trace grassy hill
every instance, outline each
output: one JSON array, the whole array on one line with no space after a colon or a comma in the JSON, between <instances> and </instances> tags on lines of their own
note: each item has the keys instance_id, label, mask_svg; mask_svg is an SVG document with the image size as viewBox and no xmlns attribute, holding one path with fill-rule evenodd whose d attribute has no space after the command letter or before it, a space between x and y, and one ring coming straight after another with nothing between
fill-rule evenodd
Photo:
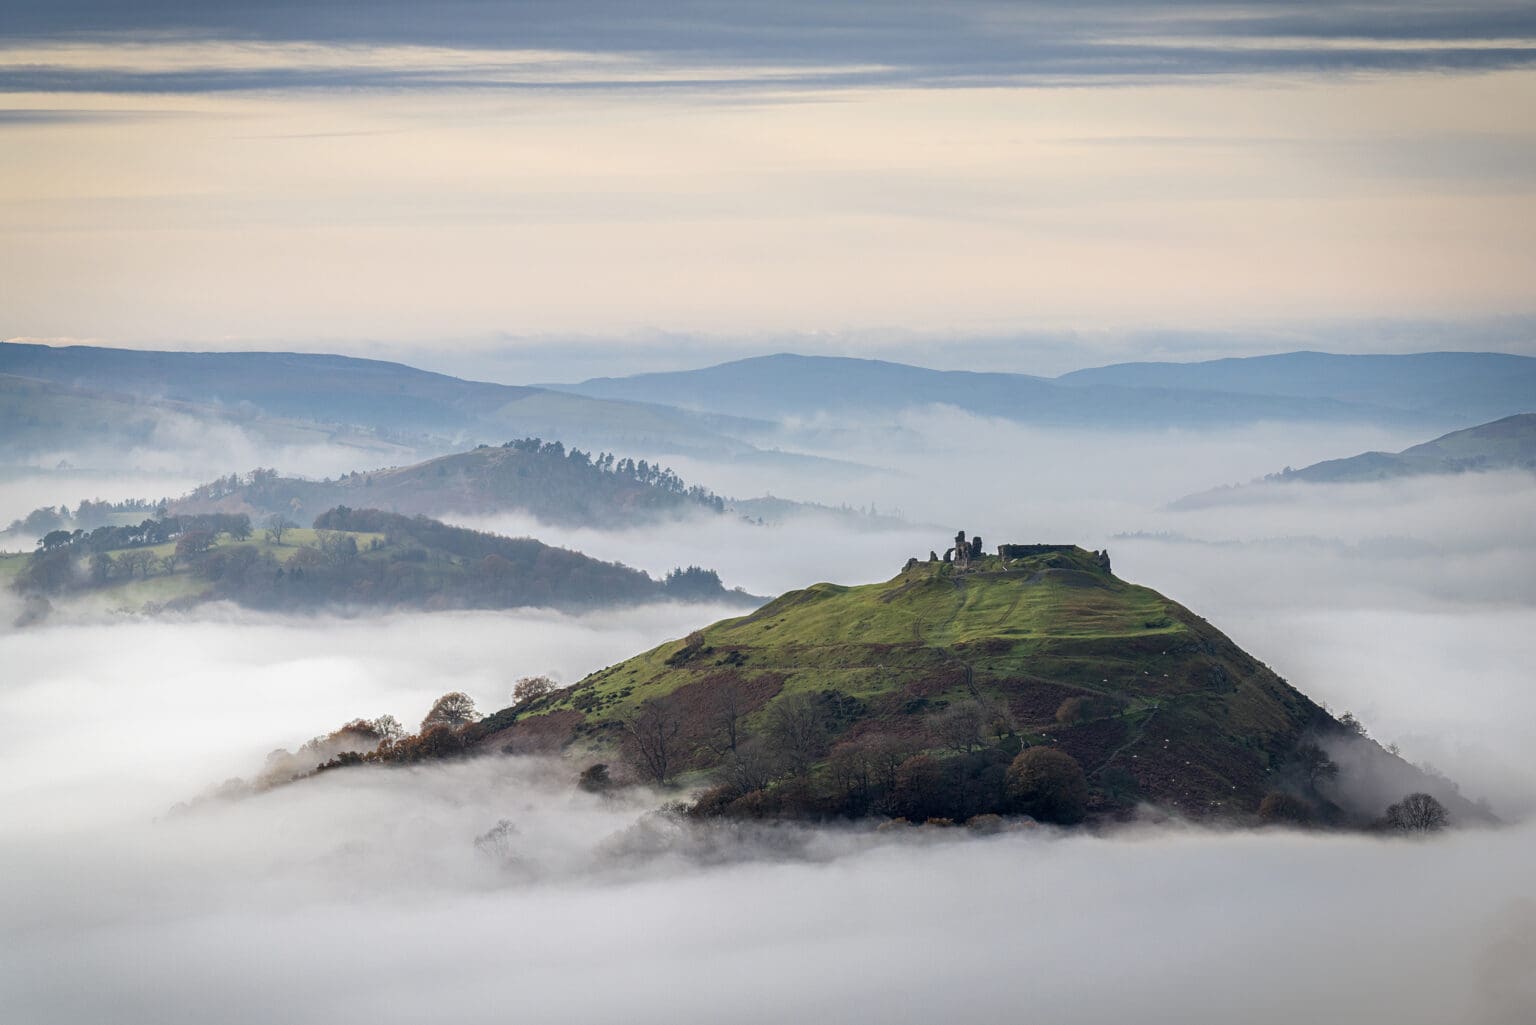
<instances>
[{"instance_id":1,"label":"grassy hill","mask_svg":"<svg viewBox=\"0 0 1536 1025\"><path fill-rule=\"evenodd\" d=\"M1088 780L1091 812L1114 815L1145 801L1192 817L1250 820L1270 794L1284 794L1321 821L1365 822L1410 789L1433 790L1434 781L1370 743L1244 652L1203 619L1150 589L1119 580L1097 554L1065 547L1012 558L982 557L965 569L947 563L915 563L887 582L852 587L821 583L784 595L747 616L725 620L589 676L571 687L496 714L474 727L476 743L500 750L569 749L599 759L623 750L642 775L718 785L704 803L725 814L859 815L873 813L957 819L1009 809L1002 791L1008 764L1023 748L1049 747L1075 758ZM1356 780L1328 776L1347 749ZM1478 813L1442 786L1438 794L1464 816ZM665 747L665 770L656 772L654 747Z\"/></svg>"},{"instance_id":2,"label":"grassy hill","mask_svg":"<svg viewBox=\"0 0 1536 1025\"><path fill-rule=\"evenodd\" d=\"M338 507L318 517L314 529L290 528L280 533L252 531L244 515L170 516L131 527L104 527L90 533L61 531L46 536L39 552L0 557L0 581L32 600L66 601L108 610L150 612L219 600L275 611L366 608L453 609L537 606L576 610L658 601L718 601L755 605L761 600L722 587L716 573L696 567L680 568L660 582L641 571L526 538L512 538L450 526L425 518Z\"/></svg>"}]
</instances>

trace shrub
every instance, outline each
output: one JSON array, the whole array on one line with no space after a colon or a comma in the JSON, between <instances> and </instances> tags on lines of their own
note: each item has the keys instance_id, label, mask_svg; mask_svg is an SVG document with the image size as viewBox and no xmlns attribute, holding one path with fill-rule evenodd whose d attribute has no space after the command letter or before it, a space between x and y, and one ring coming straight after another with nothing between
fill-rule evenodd
<instances>
[{"instance_id":1,"label":"shrub","mask_svg":"<svg viewBox=\"0 0 1536 1025\"><path fill-rule=\"evenodd\" d=\"M1312 805L1294 795L1276 791L1272 791L1264 796L1258 807L1259 818L1266 823L1299 825L1309 823L1313 816Z\"/></svg>"},{"instance_id":2,"label":"shrub","mask_svg":"<svg viewBox=\"0 0 1536 1025\"><path fill-rule=\"evenodd\" d=\"M610 790L614 785L607 765L603 763L597 763L589 766L581 772L578 782L579 788L587 792L600 793Z\"/></svg>"},{"instance_id":3,"label":"shrub","mask_svg":"<svg viewBox=\"0 0 1536 1025\"><path fill-rule=\"evenodd\" d=\"M1069 755L1053 748L1033 747L1021 752L1008 767L1006 778L1006 792L1019 810L1039 820L1067 824L1079 822L1085 817L1089 793L1087 779L1079 763Z\"/></svg>"}]
</instances>

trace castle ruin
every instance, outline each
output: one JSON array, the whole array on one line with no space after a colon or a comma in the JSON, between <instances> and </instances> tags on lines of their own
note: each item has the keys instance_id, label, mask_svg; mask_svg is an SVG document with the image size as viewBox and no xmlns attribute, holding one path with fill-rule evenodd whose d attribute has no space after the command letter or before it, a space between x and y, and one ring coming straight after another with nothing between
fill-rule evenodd
<instances>
[{"instance_id":1,"label":"castle ruin","mask_svg":"<svg viewBox=\"0 0 1536 1025\"><path fill-rule=\"evenodd\" d=\"M944 552L941 560L935 551L930 551L927 561L931 564L937 562L954 565L961 570L969 569L972 562L984 557L983 543L980 535L968 539L965 531L961 530L955 536L953 545ZM1080 550L1079 546L1070 544L1000 544L996 553L1003 561L1057 553L1068 553ZM1112 572L1108 550L1094 550L1091 554L1097 566L1106 573ZM905 568L910 569L919 564L918 558L911 558Z\"/></svg>"}]
</instances>

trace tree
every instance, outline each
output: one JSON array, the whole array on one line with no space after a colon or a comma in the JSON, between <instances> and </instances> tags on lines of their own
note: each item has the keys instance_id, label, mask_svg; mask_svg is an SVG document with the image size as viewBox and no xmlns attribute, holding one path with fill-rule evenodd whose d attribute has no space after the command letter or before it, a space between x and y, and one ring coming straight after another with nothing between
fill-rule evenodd
<instances>
[{"instance_id":1,"label":"tree","mask_svg":"<svg viewBox=\"0 0 1536 1025\"><path fill-rule=\"evenodd\" d=\"M477 721L479 717L473 699L463 692L454 691L444 694L434 703L421 724L421 731L424 735L429 728L438 725L445 725L453 728Z\"/></svg>"},{"instance_id":2,"label":"tree","mask_svg":"<svg viewBox=\"0 0 1536 1025\"><path fill-rule=\"evenodd\" d=\"M1258 807L1259 818L1266 823L1300 825L1308 823L1312 817L1312 808L1307 802L1294 795L1277 791L1272 791L1264 796Z\"/></svg>"},{"instance_id":3,"label":"tree","mask_svg":"<svg viewBox=\"0 0 1536 1025\"><path fill-rule=\"evenodd\" d=\"M1032 747L1021 752L1009 766L1005 779L1006 793L1019 809L1039 820L1068 824L1081 821L1086 813L1089 791L1086 776L1076 759L1062 751L1047 747Z\"/></svg>"},{"instance_id":4,"label":"tree","mask_svg":"<svg viewBox=\"0 0 1536 1025\"><path fill-rule=\"evenodd\" d=\"M943 817L950 804L941 763L931 755L920 753L907 759L897 768L891 800L892 809L911 821L921 821L935 817Z\"/></svg>"},{"instance_id":5,"label":"tree","mask_svg":"<svg viewBox=\"0 0 1536 1025\"><path fill-rule=\"evenodd\" d=\"M352 533L330 530L317 530L317 547L328 561L337 564L347 563L355 559L358 553L356 538Z\"/></svg>"},{"instance_id":6,"label":"tree","mask_svg":"<svg viewBox=\"0 0 1536 1025\"><path fill-rule=\"evenodd\" d=\"M252 533L252 526L249 516L245 514L238 514L229 523L228 532L234 540L241 541L249 539Z\"/></svg>"},{"instance_id":7,"label":"tree","mask_svg":"<svg viewBox=\"0 0 1536 1025\"><path fill-rule=\"evenodd\" d=\"M987 717L986 711L978 701L971 699L951 705L943 710L930 721L930 727L935 738L946 748L960 754L967 754L983 746L982 733Z\"/></svg>"},{"instance_id":8,"label":"tree","mask_svg":"<svg viewBox=\"0 0 1536 1025\"><path fill-rule=\"evenodd\" d=\"M710 713L710 719L716 731L716 741L711 750L717 755L736 753L743 739L742 720L745 714L740 688L734 681L718 684L713 691L713 706Z\"/></svg>"},{"instance_id":9,"label":"tree","mask_svg":"<svg viewBox=\"0 0 1536 1025\"><path fill-rule=\"evenodd\" d=\"M184 557L197 555L206 552L214 546L216 536L209 530L191 530L183 533L178 540L175 549L178 556Z\"/></svg>"},{"instance_id":10,"label":"tree","mask_svg":"<svg viewBox=\"0 0 1536 1025\"><path fill-rule=\"evenodd\" d=\"M550 694L556 689L553 681L546 676L525 676L515 682L512 693L513 704L518 705L540 699Z\"/></svg>"},{"instance_id":11,"label":"tree","mask_svg":"<svg viewBox=\"0 0 1536 1025\"><path fill-rule=\"evenodd\" d=\"M587 767L581 772L578 782L578 787L584 791L592 793L603 793L613 788L613 781L606 763L597 763Z\"/></svg>"},{"instance_id":12,"label":"tree","mask_svg":"<svg viewBox=\"0 0 1536 1025\"><path fill-rule=\"evenodd\" d=\"M782 697L770 708L767 733L774 751L784 762L791 774L798 776L804 775L815 760L824 753L827 740L827 731L821 708L811 693L799 692Z\"/></svg>"},{"instance_id":13,"label":"tree","mask_svg":"<svg viewBox=\"0 0 1536 1025\"><path fill-rule=\"evenodd\" d=\"M1309 743L1301 745L1297 750L1296 756L1303 774L1309 785L1314 791L1338 776L1339 768L1321 747L1315 744Z\"/></svg>"},{"instance_id":14,"label":"tree","mask_svg":"<svg viewBox=\"0 0 1536 1025\"><path fill-rule=\"evenodd\" d=\"M661 698L645 700L624 725L627 750L640 767L660 785L666 785L674 768L676 741L681 728L681 719L671 701Z\"/></svg>"},{"instance_id":15,"label":"tree","mask_svg":"<svg viewBox=\"0 0 1536 1025\"><path fill-rule=\"evenodd\" d=\"M1448 812L1438 799L1427 793L1417 792L1408 795L1403 799L1387 808L1385 818L1388 826L1399 831L1425 833L1439 831L1448 824Z\"/></svg>"},{"instance_id":16,"label":"tree","mask_svg":"<svg viewBox=\"0 0 1536 1025\"><path fill-rule=\"evenodd\" d=\"M284 535L298 525L281 514L272 514L265 523L265 536L267 541L275 545L281 545Z\"/></svg>"}]
</instances>

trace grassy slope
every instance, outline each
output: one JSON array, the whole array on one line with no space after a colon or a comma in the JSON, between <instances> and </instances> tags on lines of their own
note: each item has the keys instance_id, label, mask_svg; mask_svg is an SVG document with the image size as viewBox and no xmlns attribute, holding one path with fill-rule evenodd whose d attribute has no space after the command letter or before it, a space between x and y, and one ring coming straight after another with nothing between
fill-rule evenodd
<instances>
[{"instance_id":1,"label":"grassy slope","mask_svg":"<svg viewBox=\"0 0 1536 1025\"><path fill-rule=\"evenodd\" d=\"M679 662L680 641L670 643L594 674L529 711L536 716L560 711L565 722L586 716L574 731L578 742L600 746L613 737L616 724L644 699L675 693L685 709L706 717L707 691L731 682L767 699L745 720L749 731L762 724L773 702L795 691L837 690L864 701L865 713L846 735L875 732L915 735L937 708L973 697L1007 703L1026 741L1056 743L1077 757L1099 788L1118 801L1147 796L1196 814L1219 813L1233 802L1250 811L1268 788L1266 776L1324 712L1193 614L1147 588L1128 584L1097 568L1088 552L1016 560L986 559L978 569L960 575L951 566L922 564L883 583L852 587L821 583L783 596L749 616L717 623L705 629L701 653ZM1056 709L1068 696L1113 697L1120 710L1068 726L1055 723ZM703 740L708 725L684 722L683 736ZM708 755L694 754L692 768L708 767ZM536 727L531 718L514 727L514 734ZM494 725L517 718L508 711Z\"/></svg>"},{"instance_id":2,"label":"grassy slope","mask_svg":"<svg viewBox=\"0 0 1536 1025\"><path fill-rule=\"evenodd\" d=\"M1452 433L1396 453L1371 452L1348 458L1321 462L1293 472L1287 478L1318 482L1362 481L1426 474L1445 474L1474 470L1536 467L1536 414L1521 414Z\"/></svg>"},{"instance_id":3,"label":"grassy slope","mask_svg":"<svg viewBox=\"0 0 1536 1025\"><path fill-rule=\"evenodd\" d=\"M140 611L153 604L162 604L173 600L193 598L209 590L209 582L195 575L184 558L170 575L156 569L148 578L138 577L132 580L115 580L103 587L79 594L76 598L85 606L110 611ZM295 528L285 532L283 544L268 543L260 533L245 541L235 541L223 536L217 547L222 550L253 548L263 553L269 553L282 563L300 548L317 544L316 530ZM0 556L0 586L8 586L25 565L28 554ZM383 539L383 534L356 532L355 536L362 558L386 558L389 551L369 552L367 547L374 538ZM131 550L150 552L158 559L174 553L175 541ZM119 549L107 553L115 558L130 549Z\"/></svg>"}]
</instances>

